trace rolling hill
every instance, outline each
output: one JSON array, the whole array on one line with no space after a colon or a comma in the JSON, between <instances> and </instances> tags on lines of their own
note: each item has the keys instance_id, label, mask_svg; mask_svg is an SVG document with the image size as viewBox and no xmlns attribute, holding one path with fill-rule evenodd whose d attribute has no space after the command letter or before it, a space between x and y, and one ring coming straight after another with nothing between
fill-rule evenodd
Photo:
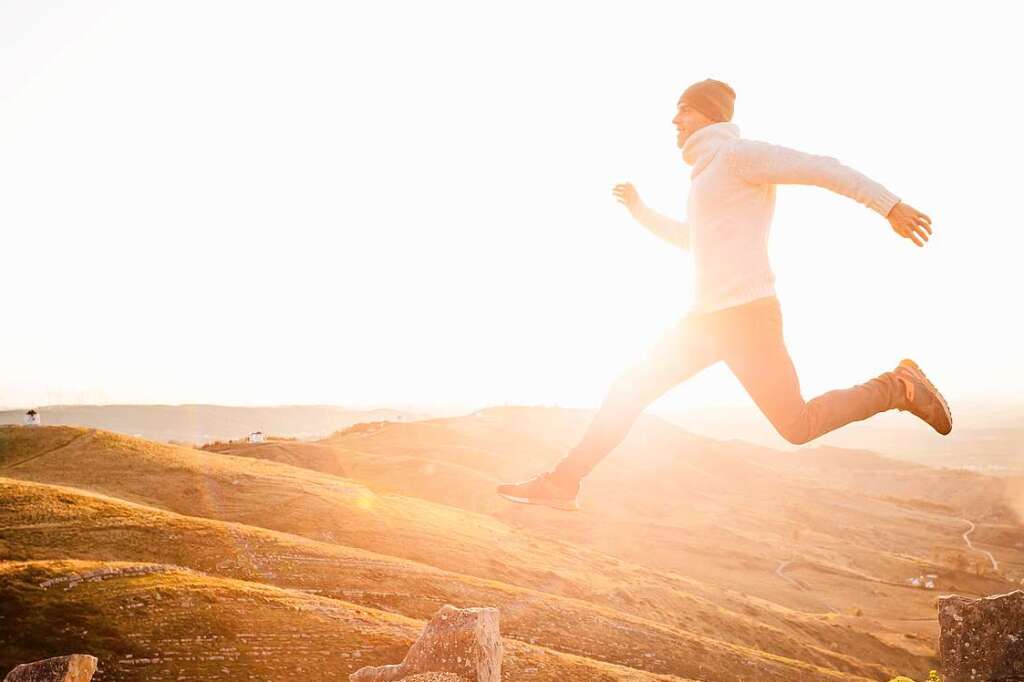
<instances>
[{"instance_id":1,"label":"rolling hill","mask_svg":"<svg viewBox=\"0 0 1024 682\"><path fill-rule=\"evenodd\" d=\"M359 424L318 442L218 443L203 451L82 428L0 428L0 555L8 566L68 573L66 561L171 566L204 580L223 580L329 600L423 622L443 603L498 606L506 640L562 653L580 664L621 665L609 680L636 673L713 680L767 679L877 679L898 673L921 674L934 665L934 594L905 585L905 576L937 570L946 588L979 595L1008 589L1007 577L1020 565L1020 529L1006 503L1013 485L980 477L967 488L946 473L858 452L804 450L792 457L761 448L695 437L647 416L629 438L586 482L583 514L564 514L506 503L493 495L493 485L548 465L586 424L587 413L537 408L497 408L457 418ZM963 513L979 521L975 538L1000 555L1000 570L984 576L945 564L942 552L962 552ZM31 592L17 591L22 609L31 607ZM927 490L948 491L948 501L936 500Z\"/></svg>"},{"instance_id":2,"label":"rolling hill","mask_svg":"<svg viewBox=\"0 0 1024 682\"><path fill-rule=\"evenodd\" d=\"M377 665L401 659L425 624L402 616L297 591L200 574L174 566L124 562L32 561L0 563L0 620L19 625L0 631L0 650L5 660L32 660L53 652L90 650L101 662L94 680L119 680L342 679L364 665ZM513 679L587 681L686 682L684 677L651 674L508 639L503 667Z\"/></svg>"},{"instance_id":3,"label":"rolling hill","mask_svg":"<svg viewBox=\"0 0 1024 682\"><path fill-rule=\"evenodd\" d=\"M705 602L693 601L687 614L728 635L725 643L630 614L628 607L619 609L440 570L425 565L262 529L175 514L68 488L1 479L6 503L0 511L0 547L10 560L46 559L126 560L184 567L207 574L270 584L339 599L426 620L444 603L466 606L483 603L501 608L503 633L509 637L588 657L605 658L642 669L656 666L676 670L715 666L708 658L756 661L763 656L759 651L744 651L743 638L754 639L763 647L792 653L790 658L851 671L868 667L844 654L810 645L803 634L772 628L747 614L731 614ZM802 615L775 608L772 615L778 621L834 638L845 646L863 649L869 642ZM903 653L875 642L876 655L898 659ZM658 652L658 661L646 660L649 652ZM565 628L565 623L583 623L585 627Z\"/></svg>"},{"instance_id":4,"label":"rolling hill","mask_svg":"<svg viewBox=\"0 0 1024 682\"><path fill-rule=\"evenodd\" d=\"M903 583L907 576L936 571L946 574L945 586L983 594L995 587L976 576L949 573L953 556L976 562L982 555L963 556L966 519L983 520L976 537L996 537L1004 571L1014 582L1024 576L1024 536L1015 509L1024 495L1021 479L991 477L969 472L931 468L863 452L821 447L783 453L743 443L714 441L689 435L655 418L644 417L625 442L586 479L582 496L586 514L554 515L506 503L491 492L497 480L516 480L549 467L574 440L586 422L577 415L557 420L555 410L498 407L465 418L359 425L314 443L235 444L211 447L222 453L273 460L358 478L375 490L401 492L487 514L620 557L710 581L722 580L742 590L801 609L823 609L805 590L779 595L777 580L766 583L760 578L788 560L813 583L820 573L827 575L833 592L844 575L850 579L847 600L832 600L838 606L884 614L893 593L878 586ZM931 608L930 599L907 595L925 613ZM862 587L866 575L874 583L866 594Z\"/></svg>"}]
</instances>

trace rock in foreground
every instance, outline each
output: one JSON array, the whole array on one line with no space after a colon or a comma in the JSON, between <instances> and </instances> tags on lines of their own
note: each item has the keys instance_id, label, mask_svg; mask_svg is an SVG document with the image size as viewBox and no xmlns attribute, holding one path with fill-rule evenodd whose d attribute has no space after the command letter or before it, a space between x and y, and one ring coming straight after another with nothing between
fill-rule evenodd
<instances>
[{"instance_id":1,"label":"rock in foreground","mask_svg":"<svg viewBox=\"0 0 1024 682\"><path fill-rule=\"evenodd\" d=\"M395 682L424 673L453 673L472 682L500 682L503 647L499 630L499 611L494 608L472 608L462 609L446 604L433 617L400 664L361 668L348 677L351 682ZM442 677L436 682L449 682Z\"/></svg>"},{"instance_id":2,"label":"rock in foreground","mask_svg":"<svg viewBox=\"0 0 1024 682\"><path fill-rule=\"evenodd\" d=\"M939 649L943 682L988 682L992 680L1011 680L1024 679L1024 591L1017 590L1007 594L974 599L957 596L940 597L938 603L940 632Z\"/></svg>"},{"instance_id":3,"label":"rock in foreground","mask_svg":"<svg viewBox=\"0 0 1024 682\"><path fill-rule=\"evenodd\" d=\"M66 656L56 657L19 665L9 672L3 682L89 682L92 678L97 666L97 659L91 655L73 654Z\"/></svg>"}]
</instances>

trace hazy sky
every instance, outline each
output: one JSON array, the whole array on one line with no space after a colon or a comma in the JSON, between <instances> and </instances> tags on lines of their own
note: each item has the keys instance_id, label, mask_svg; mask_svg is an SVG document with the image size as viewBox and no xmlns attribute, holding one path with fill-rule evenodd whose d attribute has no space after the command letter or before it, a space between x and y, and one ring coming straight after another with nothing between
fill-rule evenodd
<instances>
[{"instance_id":1,"label":"hazy sky","mask_svg":"<svg viewBox=\"0 0 1024 682\"><path fill-rule=\"evenodd\" d=\"M690 168L682 163L671 121L678 96L689 83L713 76L737 91L735 121L744 136L831 156L865 173L932 218L936 235L923 250L896 236L882 217L851 200L815 187L780 187L771 250L789 343L806 396L863 381L913 356L954 402L984 396L1016 397L1024 386L1021 317L1022 221L1018 205L1024 144L1018 25L997 2L950 6L927 2L793 3L493 3L22 0L0 2L0 280L7 305L0 328L0 405L83 402L331 403L369 405L529 403L596 406L610 382L691 305L690 256L663 243L633 222L609 192L614 183L630 179L655 209L684 219ZM748 403L735 379L720 364L668 395L662 404Z\"/></svg>"}]
</instances>

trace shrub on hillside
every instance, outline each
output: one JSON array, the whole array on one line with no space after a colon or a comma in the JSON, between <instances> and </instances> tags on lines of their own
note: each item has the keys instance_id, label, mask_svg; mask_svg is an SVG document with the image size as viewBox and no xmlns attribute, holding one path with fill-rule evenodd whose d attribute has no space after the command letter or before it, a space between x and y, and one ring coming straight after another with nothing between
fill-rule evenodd
<instances>
[{"instance_id":1,"label":"shrub on hillside","mask_svg":"<svg viewBox=\"0 0 1024 682\"><path fill-rule=\"evenodd\" d=\"M929 676L926 682L942 682L936 670L932 670L929 672ZM915 682L914 680L908 677L903 676L899 676L890 680L889 682Z\"/></svg>"}]
</instances>

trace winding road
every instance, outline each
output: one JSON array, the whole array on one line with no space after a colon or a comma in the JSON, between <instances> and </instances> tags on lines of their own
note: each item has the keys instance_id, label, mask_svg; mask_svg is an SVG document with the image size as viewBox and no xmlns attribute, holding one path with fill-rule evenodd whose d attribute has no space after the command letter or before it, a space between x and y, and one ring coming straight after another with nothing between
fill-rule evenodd
<instances>
[{"instance_id":1,"label":"winding road","mask_svg":"<svg viewBox=\"0 0 1024 682\"><path fill-rule=\"evenodd\" d=\"M10 463L1 468L12 469L16 467L71 446L95 432L91 429L76 436L69 441L65 443L26 457L22 460Z\"/></svg>"},{"instance_id":2,"label":"winding road","mask_svg":"<svg viewBox=\"0 0 1024 682\"><path fill-rule=\"evenodd\" d=\"M785 574L784 570L795 561L792 560L780 560L778 565L774 572L778 577L800 590L815 592L819 600L823 604L831 611L839 613L841 612L826 601L818 594L801 581ZM976 525L971 521L965 518L958 519L968 524L968 529L961 535L969 550L982 553L988 558L991 563L992 569L998 571L998 562L990 551L975 547L972 542L969 536L976 529Z\"/></svg>"},{"instance_id":3,"label":"winding road","mask_svg":"<svg viewBox=\"0 0 1024 682\"><path fill-rule=\"evenodd\" d=\"M812 589L806 584L783 573L785 568L795 562L791 560L786 561L780 561L778 566L775 571L776 575L800 590L807 591L815 593L817 600L826 607L828 611L836 613L842 612L820 596L820 593Z\"/></svg>"},{"instance_id":4,"label":"winding road","mask_svg":"<svg viewBox=\"0 0 1024 682\"><path fill-rule=\"evenodd\" d=\"M798 588L803 589L802 585L792 578L784 574L783 571L789 564L794 563L791 561L781 561L775 572L777 576Z\"/></svg>"},{"instance_id":5,"label":"winding road","mask_svg":"<svg viewBox=\"0 0 1024 682\"><path fill-rule=\"evenodd\" d=\"M969 537L976 527L974 523L967 519L960 519L969 525L969 529L964 532L962 536L965 542L970 550L980 552L986 555L990 560L993 570L998 570L998 564L995 558L989 551L974 547Z\"/></svg>"}]
</instances>

